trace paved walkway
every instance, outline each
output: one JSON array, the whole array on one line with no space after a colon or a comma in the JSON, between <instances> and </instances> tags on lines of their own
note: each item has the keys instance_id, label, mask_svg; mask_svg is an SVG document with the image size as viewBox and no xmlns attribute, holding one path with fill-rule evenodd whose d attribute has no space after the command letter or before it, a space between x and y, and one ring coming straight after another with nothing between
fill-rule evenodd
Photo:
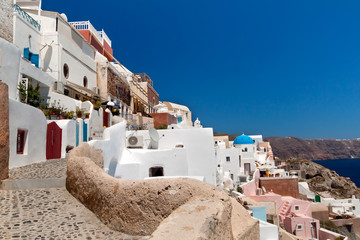
<instances>
[{"instance_id":1,"label":"paved walkway","mask_svg":"<svg viewBox=\"0 0 360 240\"><path fill-rule=\"evenodd\" d=\"M33 164L22 167L11 169L10 168L9 178L12 179L35 179L58 178L66 178L67 160L65 159L54 159L52 160L47 160L46 162L38 163Z\"/></svg>"},{"instance_id":2,"label":"paved walkway","mask_svg":"<svg viewBox=\"0 0 360 240\"><path fill-rule=\"evenodd\" d=\"M0 190L0 240L5 239L121 239L148 239L148 237L136 237L127 235L110 229L105 225L89 210L85 207L64 188L48 188L46 189L4 190ZM66 159L54 160L39 164L35 164L20 168L14 169L10 171L11 178L16 179L62 178L66 177Z\"/></svg>"}]
</instances>

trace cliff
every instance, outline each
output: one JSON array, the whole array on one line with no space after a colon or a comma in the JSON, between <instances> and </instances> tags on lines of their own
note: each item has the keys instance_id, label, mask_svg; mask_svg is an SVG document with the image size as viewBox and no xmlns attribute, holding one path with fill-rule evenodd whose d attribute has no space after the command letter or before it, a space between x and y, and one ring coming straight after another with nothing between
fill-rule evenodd
<instances>
[{"instance_id":1,"label":"cliff","mask_svg":"<svg viewBox=\"0 0 360 240\"><path fill-rule=\"evenodd\" d=\"M290 159L322 160L329 159L341 159L356 158L360 158L360 139L343 140L325 139L304 139L293 137L268 137L263 139L265 141L269 141L272 147L273 152L275 156L283 160Z\"/></svg>"},{"instance_id":2,"label":"cliff","mask_svg":"<svg viewBox=\"0 0 360 240\"><path fill-rule=\"evenodd\" d=\"M316 193L324 197L329 197L329 195L334 198L351 198L353 194L358 198L360 198L360 189L348 178L343 177L338 175L335 171L332 171L320 165L315 163L308 160L289 160L285 162L290 166L290 170L297 170L304 171L305 174L303 180L299 174L299 181L306 181L308 184L311 191Z\"/></svg>"}]
</instances>

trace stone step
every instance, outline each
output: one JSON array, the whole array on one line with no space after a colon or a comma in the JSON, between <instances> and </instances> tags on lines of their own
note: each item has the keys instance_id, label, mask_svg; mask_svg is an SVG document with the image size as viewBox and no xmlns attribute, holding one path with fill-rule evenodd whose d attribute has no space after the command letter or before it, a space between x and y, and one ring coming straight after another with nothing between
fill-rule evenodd
<instances>
[{"instance_id":1,"label":"stone step","mask_svg":"<svg viewBox=\"0 0 360 240\"><path fill-rule=\"evenodd\" d=\"M65 187L66 183L66 179L64 178L49 178L45 179L12 179L2 180L0 188L4 190L16 190L27 189L48 188L54 188Z\"/></svg>"}]
</instances>

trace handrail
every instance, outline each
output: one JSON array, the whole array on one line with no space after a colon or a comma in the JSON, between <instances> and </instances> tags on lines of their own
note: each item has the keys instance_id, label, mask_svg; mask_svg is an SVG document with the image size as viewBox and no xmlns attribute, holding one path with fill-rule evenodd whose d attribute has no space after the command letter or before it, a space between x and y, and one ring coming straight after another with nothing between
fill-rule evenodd
<instances>
[{"instance_id":1,"label":"handrail","mask_svg":"<svg viewBox=\"0 0 360 240\"><path fill-rule=\"evenodd\" d=\"M30 24L34 27L39 31L41 30L41 25L25 11L19 6L16 4L14 4L14 12L16 12L24 19Z\"/></svg>"}]
</instances>

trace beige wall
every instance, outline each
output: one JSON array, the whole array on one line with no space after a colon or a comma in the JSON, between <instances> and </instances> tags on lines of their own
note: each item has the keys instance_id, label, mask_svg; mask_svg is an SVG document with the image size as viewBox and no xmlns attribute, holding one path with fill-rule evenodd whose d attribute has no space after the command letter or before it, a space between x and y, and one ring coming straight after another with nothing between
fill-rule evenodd
<instances>
[{"instance_id":1,"label":"beige wall","mask_svg":"<svg viewBox=\"0 0 360 240\"><path fill-rule=\"evenodd\" d=\"M12 43L13 39L13 0L0 0L0 26L1 24L0 31L0 37Z\"/></svg>"},{"instance_id":2,"label":"beige wall","mask_svg":"<svg viewBox=\"0 0 360 240\"><path fill-rule=\"evenodd\" d=\"M0 81L0 106L2 106L0 113L0 180L2 180L8 178L9 170L9 105L8 90L8 86L4 83Z\"/></svg>"}]
</instances>

